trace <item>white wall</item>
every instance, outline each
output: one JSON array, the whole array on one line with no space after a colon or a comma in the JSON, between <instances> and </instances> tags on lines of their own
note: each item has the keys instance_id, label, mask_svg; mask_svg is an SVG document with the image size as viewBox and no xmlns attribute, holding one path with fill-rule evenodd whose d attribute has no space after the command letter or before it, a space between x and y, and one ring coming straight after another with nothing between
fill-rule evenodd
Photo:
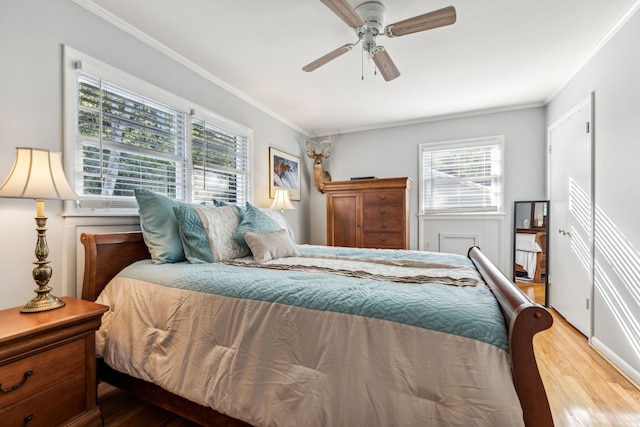
<instances>
[{"instance_id":1,"label":"white wall","mask_svg":"<svg viewBox=\"0 0 640 427\"><path fill-rule=\"evenodd\" d=\"M220 87L77 5L70 0L21 0L0 2L0 51L2 55L0 73L0 181L7 176L12 167L16 146L28 146L62 151L62 44L67 45L202 106L229 119L252 128L254 132L254 203L261 207L269 205L268 186L270 175L268 169L268 147L272 146L292 154L303 153L304 138L300 132ZM35 203L30 200L0 199L0 270L3 276L0 285L0 309L22 305L34 296L35 285L31 277L36 239L35 224ZM78 226L93 226L111 222L103 218L62 218L62 202L52 201L47 203L48 227L47 233L53 277L51 282L56 296L76 295L76 268L83 268L75 263L77 241L75 231ZM309 210L306 201L309 191L309 174L302 173L302 202L293 202L298 210L287 212L298 242L309 242ZM138 222L136 218L118 219L125 229Z\"/></svg>"},{"instance_id":2,"label":"white wall","mask_svg":"<svg viewBox=\"0 0 640 427\"><path fill-rule=\"evenodd\" d=\"M604 47L548 105L546 123L551 124L588 95L591 91L595 91L595 162L594 167L596 215L595 256L592 344L611 359L620 368L640 385L640 229L639 225L640 199L640 58L637 51L640 44L640 12L636 12L630 19Z\"/></svg>"},{"instance_id":3,"label":"white wall","mask_svg":"<svg viewBox=\"0 0 640 427\"><path fill-rule=\"evenodd\" d=\"M340 135L336 137L328 160L324 168L331 173L333 180L347 180L355 176L395 177L408 176L413 179L410 208L411 217L410 232L410 248L418 249L418 187L419 180L418 146L422 143L464 139L496 135L505 135L505 215L502 224L502 252L499 258L493 260L511 277L511 244L513 224L512 213L514 201L543 199L545 195L546 136L544 117L544 109L540 107L474 115ZM311 243L322 244L326 243L325 210L325 199L312 187L312 218Z\"/></svg>"}]
</instances>

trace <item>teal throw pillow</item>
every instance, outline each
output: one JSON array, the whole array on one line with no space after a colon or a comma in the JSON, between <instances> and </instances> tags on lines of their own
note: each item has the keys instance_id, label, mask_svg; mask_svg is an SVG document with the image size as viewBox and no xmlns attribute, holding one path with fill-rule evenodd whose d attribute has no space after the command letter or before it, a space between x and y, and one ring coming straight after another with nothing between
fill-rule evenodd
<instances>
[{"instance_id":1,"label":"teal throw pillow","mask_svg":"<svg viewBox=\"0 0 640 427\"><path fill-rule=\"evenodd\" d=\"M242 220L234 235L234 240L239 243L244 245L246 243L242 233L247 232L265 232L276 231L282 228L279 224L259 209L249 203L247 203Z\"/></svg>"},{"instance_id":2,"label":"teal throw pillow","mask_svg":"<svg viewBox=\"0 0 640 427\"><path fill-rule=\"evenodd\" d=\"M153 262L157 264L180 262L185 260L185 256L179 232L178 224L173 209L175 206L192 205L191 203L179 201L157 193L142 189L135 189L134 192L139 208L140 224L145 242L149 250Z\"/></svg>"}]
</instances>

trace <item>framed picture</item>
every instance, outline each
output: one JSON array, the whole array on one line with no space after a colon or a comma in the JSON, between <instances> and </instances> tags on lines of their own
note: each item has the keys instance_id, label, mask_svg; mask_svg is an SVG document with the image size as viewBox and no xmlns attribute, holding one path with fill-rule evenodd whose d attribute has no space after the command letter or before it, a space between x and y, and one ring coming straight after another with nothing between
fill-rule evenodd
<instances>
[{"instance_id":1,"label":"framed picture","mask_svg":"<svg viewBox=\"0 0 640 427\"><path fill-rule=\"evenodd\" d=\"M269 168L271 177L269 186L270 192L270 198L275 198L275 189L289 189L291 200L301 200L300 183L301 174L300 167L300 158L281 151L269 146Z\"/></svg>"}]
</instances>

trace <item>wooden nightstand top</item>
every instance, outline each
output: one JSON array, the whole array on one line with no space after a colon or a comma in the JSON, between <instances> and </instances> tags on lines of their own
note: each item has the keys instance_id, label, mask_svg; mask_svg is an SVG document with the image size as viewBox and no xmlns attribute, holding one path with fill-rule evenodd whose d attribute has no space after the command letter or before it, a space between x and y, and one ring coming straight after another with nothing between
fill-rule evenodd
<instances>
[{"instance_id":1,"label":"wooden nightstand top","mask_svg":"<svg viewBox=\"0 0 640 427\"><path fill-rule=\"evenodd\" d=\"M20 307L12 308L0 311L0 360L13 356L16 351L28 351L47 344L76 335L96 330L100 324L102 314L107 311L109 307L91 302L69 297L60 298L65 301L65 306L57 309L36 313L20 313ZM7 348L7 343L12 343L11 350Z\"/></svg>"}]
</instances>

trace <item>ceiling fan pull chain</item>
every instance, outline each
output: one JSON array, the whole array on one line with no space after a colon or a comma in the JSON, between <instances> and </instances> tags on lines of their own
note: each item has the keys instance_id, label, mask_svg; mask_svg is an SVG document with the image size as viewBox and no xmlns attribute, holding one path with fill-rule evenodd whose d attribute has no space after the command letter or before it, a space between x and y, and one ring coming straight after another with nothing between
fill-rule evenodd
<instances>
[{"instance_id":1,"label":"ceiling fan pull chain","mask_svg":"<svg viewBox=\"0 0 640 427\"><path fill-rule=\"evenodd\" d=\"M364 78L364 51L362 51L361 58L361 79L363 82Z\"/></svg>"}]
</instances>

